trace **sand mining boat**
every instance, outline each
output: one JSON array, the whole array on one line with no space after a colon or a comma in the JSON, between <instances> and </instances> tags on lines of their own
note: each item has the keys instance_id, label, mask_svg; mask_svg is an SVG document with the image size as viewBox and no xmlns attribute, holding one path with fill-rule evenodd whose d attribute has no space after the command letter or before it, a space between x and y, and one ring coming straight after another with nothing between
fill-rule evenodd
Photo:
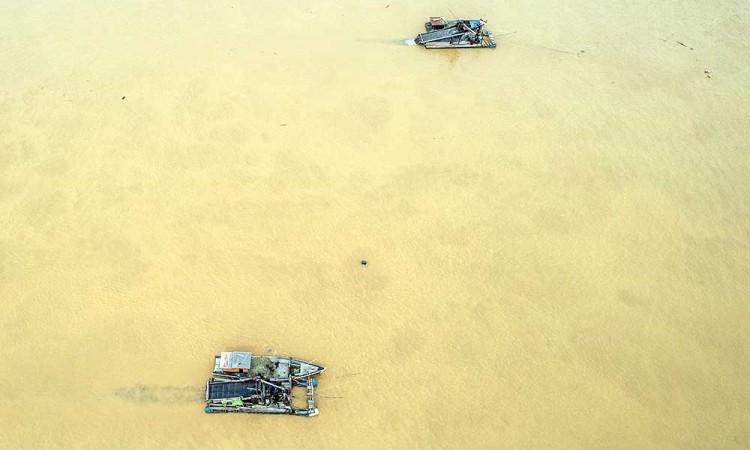
<instances>
[{"instance_id":1,"label":"sand mining boat","mask_svg":"<svg viewBox=\"0 0 750 450\"><path fill-rule=\"evenodd\" d=\"M425 23L426 32L418 34L414 43L423 45L429 49L466 48L496 48L496 42L492 32L483 30L483 26L488 22L484 19L475 19L447 21L442 17L430 17L428 22Z\"/></svg>"},{"instance_id":2,"label":"sand mining boat","mask_svg":"<svg viewBox=\"0 0 750 450\"><path fill-rule=\"evenodd\" d=\"M318 380L313 377L322 373L326 368L306 361L289 357L263 356L254 355L249 352L236 352L223 352L216 357L212 376L206 384L206 413L227 413L231 412L277 414L289 414L303 416L315 416L320 413L315 404L314 389L318 384ZM294 407L292 400L292 391L293 387L305 387L307 392L306 407Z\"/></svg>"}]
</instances>

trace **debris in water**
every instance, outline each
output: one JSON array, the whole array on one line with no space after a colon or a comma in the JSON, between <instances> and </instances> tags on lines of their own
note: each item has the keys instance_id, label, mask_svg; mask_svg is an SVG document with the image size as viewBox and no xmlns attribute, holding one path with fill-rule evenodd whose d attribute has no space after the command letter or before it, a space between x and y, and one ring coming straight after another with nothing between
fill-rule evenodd
<instances>
[{"instance_id":1,"label":"debris in water","mask_svg":"<svg viewBox=\"0 0 750 450\"><path fill-rule=\"evenodd\" d=\"M711 74L709 70L704 70L704 75L705 73L706 77L710 79L711 78Z\"/></svg>"},{"instance_id":2,"label":"debris in water","mask_svg":"<svg viewBox=\"0 0 750 450\"><path fill-rule=\"evenodd\" d=\"M366 260L361 260L361 262L360 262L362 266L366 266L368 263L368 261Z\"/></svg>"}]
</instances>

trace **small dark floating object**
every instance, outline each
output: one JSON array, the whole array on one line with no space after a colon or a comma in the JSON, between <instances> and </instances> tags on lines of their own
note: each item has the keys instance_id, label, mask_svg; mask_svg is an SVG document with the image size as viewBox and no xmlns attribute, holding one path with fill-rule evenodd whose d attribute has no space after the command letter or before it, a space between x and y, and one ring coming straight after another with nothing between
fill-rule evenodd
<instances>
[{"instance_id":1,"label":"small dark floating object","mask_svg":"<svg viewBox=\"0 0 750 450\"><path fill-rule=\"evenodd\" d=\"M488 22L484 19L474 19L447 21L442 17L430 17L428 22L425 23L426 32L418 34L414 43L423 45L429 49L460 48L496 48L496 42L492 32L483 30L483 26Z\"/></svg>"},{"instance_id":2,"label":"small dark floating object","mask_svg":"<svg viewBox=\"0 0 750 450\"><path fill-rule=\"evenodd\" d=\"M368 263L368 261L366 260L361 260L361 262L360 262L362 266L366 266Z\"/></svg>"},{"instance_id":3,"label":"small dark floating object","mask_svg":"<svg viewBox=\"0 0 750 450\"><path fill-rule=\"evenodd\" d=\"M124 96L120 99L124 100L126 97Z\"/></svg>"}]
</instances>

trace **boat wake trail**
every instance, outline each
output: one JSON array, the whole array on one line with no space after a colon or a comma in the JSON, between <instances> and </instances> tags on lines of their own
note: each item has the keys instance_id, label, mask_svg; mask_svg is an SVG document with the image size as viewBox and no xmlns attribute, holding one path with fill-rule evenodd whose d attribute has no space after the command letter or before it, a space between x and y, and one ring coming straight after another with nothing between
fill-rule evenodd
<instances>
[{"instance_id":1,"label":"boat wake trail","mask_svg":"<svg viewBox=\"0 0 750 450\"><path fill-rule=\"evenodd\" d=\"M204 388L197 386L151 386L138 384L133 386L122 387L115 390L114 395L119 398L126 401L138 403L197 403L203 401Z\"/></svg>"},{"instance_id":2,"label":"boat wake trail","mask_svg":"<svg viewBox=\"0 0 750 450\"><path fill-rule=\"evenodd\" d=\"M414 39L406 39L402 41L404 45L410 46L414 46L417 45Z\"/></svg>"}]
</instances>

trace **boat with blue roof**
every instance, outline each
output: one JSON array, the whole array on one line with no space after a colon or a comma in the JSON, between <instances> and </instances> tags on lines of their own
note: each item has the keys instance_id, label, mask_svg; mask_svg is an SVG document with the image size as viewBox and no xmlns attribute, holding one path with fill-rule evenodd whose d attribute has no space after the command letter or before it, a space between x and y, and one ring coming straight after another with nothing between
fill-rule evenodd
<instances>
[{"instance_id":1,"label":"boat with blue roof","mask_svg":"<svg viewBox=\"0 0 750 450\"><path fill-rule=\"evenodd\" d=\"M287 414L303 416L315 416L320 413L315 404L315 388L318 384L317 376L324 371L325 367L300 359L267 355L254 355L250 352L231 351L215 356L213 373L206 385L206 413L227 413L232 412L274 414ZM292 390L296 387L306 388L306 400L300 408L299 402L293 402Z\"/></svg>"},{"instance_id":2,"label":"boat with blue roof","mask_svg":"<svg viewBox=\"0 0 750 450\"><path fill-rule=\"evenodd\" d=\"M496 42L492 32L484 29L487 19L471 19L447 21L444 17L429 17L429 21L425 23L425 32L418 34L415 40L415 44L420 44L429 49L470 48L496 48Z\"/></svg>"}]
</instances>

